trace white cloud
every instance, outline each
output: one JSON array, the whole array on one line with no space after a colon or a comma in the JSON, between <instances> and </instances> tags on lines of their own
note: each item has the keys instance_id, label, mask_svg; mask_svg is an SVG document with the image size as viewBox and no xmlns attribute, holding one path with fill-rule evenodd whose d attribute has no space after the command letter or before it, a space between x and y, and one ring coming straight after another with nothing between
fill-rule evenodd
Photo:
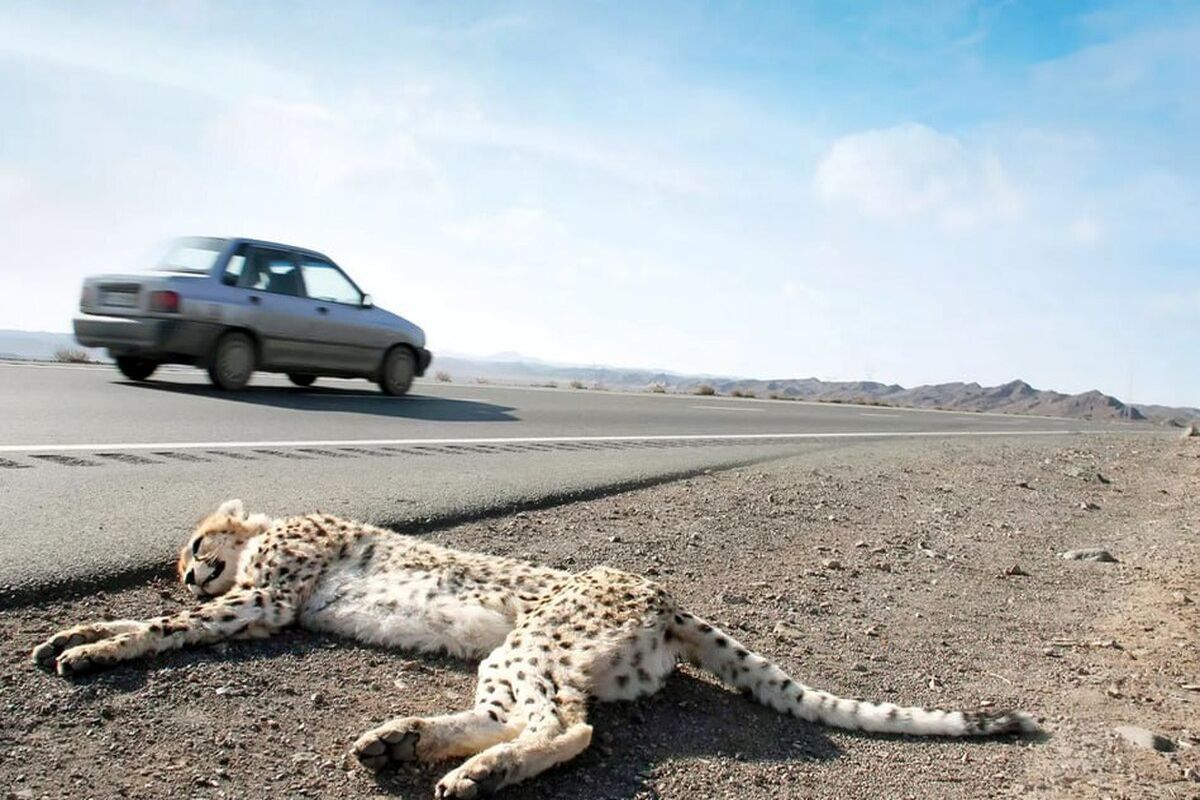
<instances>
[{"instance_id":1,"label":"white cloud","mask_svg":"<svg viewBox=\"0 0 1200 800\"><path fill-rule=\"evenodd\" d=\"M1020 196L1011 184L999 159L989 151L969 149L958 139L914 122L893 127L850 134L835 141L816 168L813 185L818 198L830 208L847 208L871 218L894 221L917 217L930 217L946 229L967 229L986 221L1013 217L1020 211Z\"/></svg>"},{"instance_id":2,"label":"white cloud","mask_svg":"<svg viewBox=\"0 0 1200 800\"><path fill-rule=\"evenodd\" d=\"M338 188L379 186L393 190L398 183L418 183L421 191L440 188L441 178L437 166L394 113L380 105L335 109L313 102L291 102L268 98L254 98L239 102L215 120L210 129L209 144L219 156L230 157L238 166L269 173L274 178L297 184L309 193Z\"/></svg>"},{"instance_id":3,"label":"white cloud","mask_svg":"<svg viewBox=\"0 0 1200 800\"><path fill-rule=\"evenodd\" d=\"M1068 230L1070 240L1080 246L1088 247L1096 245L1102 237L1102 228L1096 220L1088 217L1078 217L1070 223Z\"/></svg>"},{"instance_id":4,"label":"white cloud","mask_svg":"<svg viewBox=\"0 0 1200 800\"><path fill-rule=\"evenodd\" d=\"M27 62L65 67L83 74L96 74L217 97L227 97L258 92L280 93L292 96L307 94L308 86L291 73L245 55L233 49L223 49L199 38L165 37L143 27L126 23L121 25L105 24L81 14L68 14L33 4L25 6L11 5L0 9L0 55Z\"/></svg>"}]
</instances>

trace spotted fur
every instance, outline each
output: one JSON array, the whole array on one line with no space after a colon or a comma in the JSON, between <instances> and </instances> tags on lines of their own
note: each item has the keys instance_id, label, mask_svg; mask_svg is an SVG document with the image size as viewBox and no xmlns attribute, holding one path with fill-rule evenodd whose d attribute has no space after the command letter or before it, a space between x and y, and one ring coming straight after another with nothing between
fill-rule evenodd
<instances>
[{"instance_id":1,"label":"spotted fur","mask_svg":"<svg viewBox=\"0 0 1200 800\"><path fill-rule=\"evenodd\" d=\"M803 685L708 622L678 607L664 588L640 576L602 567L573 574L506 558L453 550L334 516L318 514L275 520L245 513L240 501L229 501L202 522L181 553L178 567L183 582L202 601L189 611L142 621L127 620L78 626L55 635L33 650L33 660L66 676L181 647L242 637L267 636L290 625L337 633L365 642L481 658L475 704L468 710L442 716L396 718L364 734L354 745L355 756L372 771L396 762L467 758L437 785L437 798L468 798L525 780L580 753L589 745L588 700L630 700L659 690L680 659L697 664L757 701L780 712L842 728L897 734L979 736L1036 730L1033 720L1021 713L930 710L846 699Z\"/></svg>"}]
</instances>

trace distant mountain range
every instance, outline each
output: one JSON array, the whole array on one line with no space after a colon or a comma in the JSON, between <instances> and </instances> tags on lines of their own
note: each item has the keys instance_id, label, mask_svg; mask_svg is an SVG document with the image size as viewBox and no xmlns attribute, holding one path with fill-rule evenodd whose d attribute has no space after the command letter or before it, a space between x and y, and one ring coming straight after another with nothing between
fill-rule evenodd
<instances>
[{"instance_id":1,"label":"distant mountain range","mask_svg":"<svg viewBox=\"0 0 1200 800\"><path fill-rule=\"evenodd\" d=\"M906 388L899 385L865 381L829 382L810 377L766 380L700 375L684 375L666 371L623 368L561 365L519 357L510 361L495 357L446 356L435 358L434 369L446 372L455 380L480 380L511 383L571 385L572 381L581 388L605 388L640 391L660 390L676 393L713 393L722 395L964 411L1028 414L1096 420L1146 421L1179 426L1200 418L1200 408L1151 405L1134 406L1095 390L1073 395L1035 388L1018 379L994 388L959 382Z\"/></svg>"},{"instance_id":2,"label":"distant mountain range","mask_svg":"<svg viewBox=\"0 0 1200 800\"><path fill-rule=\"evenodd\" d=\"M475 381L599 389L685 393L710 393L722 395L979 412L1030 414L1093 420L1146 421L1179 427L1200 418L1200 408L1153 405L1130 405L1096 390L1072 395L1034 388L1020 379L995 387L959 382L905 388L899 385L866 381L831 382L810 378L762 380L703 375L686 375L659 370L557 364L506 351L492 356L436 355L433 370L460 382ZM0 330L0 358L54 360L60 348L78 348L70 334ZM104 360L103 351L88 351L95 360Z\"/></svg>"}]
</instances>

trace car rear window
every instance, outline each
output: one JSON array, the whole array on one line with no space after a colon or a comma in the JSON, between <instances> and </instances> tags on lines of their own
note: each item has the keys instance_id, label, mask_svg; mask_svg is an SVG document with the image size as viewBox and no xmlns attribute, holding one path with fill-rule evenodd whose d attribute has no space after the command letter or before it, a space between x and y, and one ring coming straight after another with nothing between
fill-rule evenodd
<instances>
[{"instance_id":1,"label":"car rear window","mask_svg":"<svg viewBox=\"0 0 1200 800\"><path fill-rule=\"evenodd\" d=\"M207 274L212 268L225 245L225 240L209 238L188 238L177 240L171 244L166 253L153 269L157 271L181 272L192 274Z\"/></svg>"}]
</instances>

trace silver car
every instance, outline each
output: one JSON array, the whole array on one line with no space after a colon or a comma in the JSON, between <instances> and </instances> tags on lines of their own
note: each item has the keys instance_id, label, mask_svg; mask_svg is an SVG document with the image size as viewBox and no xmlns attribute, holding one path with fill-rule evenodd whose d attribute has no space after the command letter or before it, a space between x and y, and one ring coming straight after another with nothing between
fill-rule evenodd
<instances>
[{"instance_id":1,"label":"silver car","mask_svg":"<svg viewBox=\"0 0 1200 800\"><path fill-rule=\"evenodd\" d=\"M146 380L163 363L192 364L206 368L214 385L227 390L243 389L255 370L286 373L293 383L307 387L319 376L362 377L376 381L387 395L406 394L416 376L423 375L431 360L422 329L405 319L377 307L332 260L315 251L257 240L197 237L177 240L157 267L145 273L88 277L83 284L79 315L74 320L75 337L83 346L107 348L121 372L131 380Z\"/></svg>"}]
</instances>

